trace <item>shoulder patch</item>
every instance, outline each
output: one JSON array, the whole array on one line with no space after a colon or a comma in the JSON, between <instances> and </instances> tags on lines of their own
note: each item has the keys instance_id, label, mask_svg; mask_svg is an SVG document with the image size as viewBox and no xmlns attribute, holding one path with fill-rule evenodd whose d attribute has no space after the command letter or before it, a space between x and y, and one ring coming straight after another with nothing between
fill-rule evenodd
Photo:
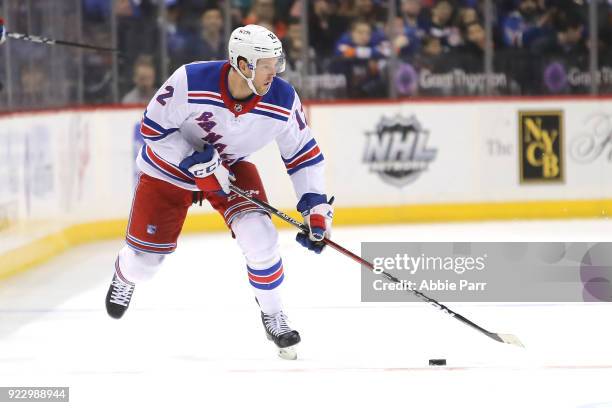
<instances>
[{"instance_id":1,"label":"shoulder patch","mask_svg":"<svg viewBox=\"0 0 612 408\"><path fill-rule=\"evenodd\" d=\"M188 91L205 91L220 92L219 87L219 79L221 70L226 61L211 61L209 62L196 62L185 65L187 75Z\"/></svg>"},{"instance_id":2,"label":"shoulder patch","mask_svg":"<svg viewBox=\"0 0 612 408\"><path fill-rule=\"evenodd\" d=\"M265 103L274 105L279 106L286 109L290 111L293 105L295 97L295 91L292 85L283 79L279 77L275 77L273 81L272 85L269 91L263 97L261 101Z\"/></svg>"}]
</instances>

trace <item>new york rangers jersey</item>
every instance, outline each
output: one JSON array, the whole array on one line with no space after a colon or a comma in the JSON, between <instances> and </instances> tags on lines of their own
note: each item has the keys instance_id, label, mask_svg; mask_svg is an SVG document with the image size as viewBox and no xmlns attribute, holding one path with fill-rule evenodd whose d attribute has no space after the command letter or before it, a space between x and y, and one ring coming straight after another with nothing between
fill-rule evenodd
<instances>
[{"instance_id":1,"label":"new york rangers jersey","mask_svg":"<svg viewBox=\"0 0 612 408\"><path fill-rule=\"evenodd\" d=\"M145 143L137 158L137 165L142 172L185 189L198 190L192 175L178 166L181 161L195 151L201 151L205 144L212 144L226 164L230 165L243 160L272 141L276 141L287 171L291 178L298 198L307 192L324 194L323 156L308 126L299 98L292 86L281 78L275 77L268 92L262 97L255 95L244 101L237 101L232 98L228 89L227 79L230 66L227 61L189 63L178 69L158 91L148 105L143 117L140 130Z\"/></svg>"}]
</instances>

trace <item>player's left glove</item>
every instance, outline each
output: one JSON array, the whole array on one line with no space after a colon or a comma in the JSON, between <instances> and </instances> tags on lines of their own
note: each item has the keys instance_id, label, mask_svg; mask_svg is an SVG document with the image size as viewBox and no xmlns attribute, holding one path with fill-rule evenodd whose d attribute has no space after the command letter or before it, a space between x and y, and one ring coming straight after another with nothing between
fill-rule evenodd
<instances>
[{"instance_id":1,"label":"player's left glove","mask_svg":"<svg viewBox=\"0 0 612 408\"><path fill-rule=\"evenodd\" d=\"M305 223L309 228L308 235L301 232L297 234L296 241L302 245L318 254L323 250L326 245L323 241L324 238L329 238L331 233L331 226L333 215L333 210L325 194L305 193L301 198L297 205L297 210L303 215Z\"/></svg>"},{"instance_id":2,"label":"player's left glove","mask_svg":"<svg viewBox=\"0 0 612 408\"><path fill-rule=\"evenodd\" d=\"M1 17L0 19L0 44L4 43L6 39L6 31L4 23L4 21Z\"/></svg>"},{"instance_id":3,"label":"player's left glove","mask_svg":"<svg viewBox=\"0 0 612 408\"><path fill-rule=\"evenodd\" d=\"M229 187L231 182L236 181L233 173L224 165L220 156L216 150L212 145L206 144L202 152L196 151L190 156L182 160L179 166L183 170L187 171L194 176L196 184L201 191L206 192L211 192L222 193L226 195L230 193Z\"/></svg>"}]
</instances>

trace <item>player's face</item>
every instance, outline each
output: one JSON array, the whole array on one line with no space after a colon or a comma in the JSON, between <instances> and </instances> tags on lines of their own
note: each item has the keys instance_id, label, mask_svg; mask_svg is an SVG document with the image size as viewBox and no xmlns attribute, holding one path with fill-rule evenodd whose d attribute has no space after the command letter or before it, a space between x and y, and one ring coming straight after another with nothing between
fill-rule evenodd
<instances>
[{"instance_id":1,"label":"player's face","mask_svg":"<svg viewBox=\"0 0 612 408\"><path fill-rule=\"evenodd\" d=\"M255 77L253 82L255 87L259 94L264 94L269 88L274 78L280 71L282 63L279 58L267 58L259 59L256 66L255 73Z\"/></svg>"}]
</instances>

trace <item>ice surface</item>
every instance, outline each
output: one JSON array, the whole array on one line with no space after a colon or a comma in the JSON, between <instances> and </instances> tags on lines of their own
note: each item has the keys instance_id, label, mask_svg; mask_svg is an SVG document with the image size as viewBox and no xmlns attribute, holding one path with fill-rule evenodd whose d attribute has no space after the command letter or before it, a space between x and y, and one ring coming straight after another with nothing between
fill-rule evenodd
<instances>
[{"instance_id":1,"label":"ice surface","mask_svg":"<svg viewBox=\"0 0 612 408\"><path fill-rule=\"evenodd\" d=\"M314 407L612 407L612 304L448 304L451 308L492 331L515 334L525 343L526 349L500 344L423 303L360 303L360 266L329 249L319 256L307 252L293 241L294 232L281 232L281 248L286 274L284 286L285 311L302 336L298 361L280 361L272 344L266 340L247 279L242 255L228 233L182 236L177 252L171 256L153 281L137 286L132 306L121 321L108 318L103 303L112 274L115 254L123 243L119 240L78 247L44 265L0 283L0 386L70 386L70 406L81 407ZM361 241L610 241L611 221L557 221L420 225L334 229L334 240L358 252ZM428 367L429 358L447 358L447 367Z\"/></svg>"}]
</instances>

